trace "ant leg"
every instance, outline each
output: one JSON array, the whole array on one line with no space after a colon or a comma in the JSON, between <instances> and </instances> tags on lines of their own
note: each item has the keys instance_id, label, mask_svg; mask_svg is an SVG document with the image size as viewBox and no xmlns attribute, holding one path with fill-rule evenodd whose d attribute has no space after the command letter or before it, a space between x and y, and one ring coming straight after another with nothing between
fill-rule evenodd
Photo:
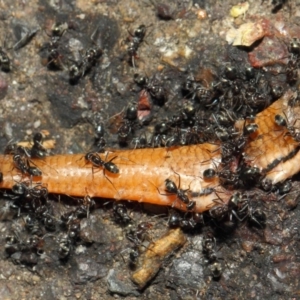
<instances>
[{"instance_id":1,"label":"ant leg","mask_svg":"<svg viewBox=\"0 0 300 300\"><path fill-rule=\"evenodd\" d=\"M171 167L172 171L179 177L179 182L178 189L180 189L181 183L181 178L180 174L176 172L173 168L174 167Z\"/></svg>"},{"instance_id":2,"label":"ant leg","mask_svg":"<svg viewBox=\"0 0 300 300\"><path fill-rule=\"evenodd\" d=\"M105 172L106 170L104 166L103 169L103 174L104 176L110 183L118 194L119 194L119 192L115 187L111 180L106 176Z\"/></svg>"},{"instance_id":3,"label":"ant leg","mask_svg":"<svg viewBox=\"0 0 300 300\"><path fill-rule=\"evenodd\" d=\"M165 194L160 192L159 188L156 186L155 186L157 190L160 195L169 196L173 196L178 194L175 193L167 193ZM176 198L171 207L173 208L175 206L175 202L176 202L178 198L176 195Z\"/></svg>"},{"instance_id":4,"label":"ant leg","mask_svg":"<svg viewBox=\"0 0 300 300\"><path fill-rule=\"evenodd\" d=\"M135 64L135 59L133 54L132 57L132 65L134 69L136 69Z\"/></svg>"}]
</instances>

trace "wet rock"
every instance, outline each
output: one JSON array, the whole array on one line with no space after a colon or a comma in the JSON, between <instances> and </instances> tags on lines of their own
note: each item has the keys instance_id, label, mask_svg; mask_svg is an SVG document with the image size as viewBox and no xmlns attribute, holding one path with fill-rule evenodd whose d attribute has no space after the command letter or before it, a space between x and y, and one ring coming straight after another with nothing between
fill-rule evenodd
<instances>
[{"instance_id":1,"label":"wet rock","mask_svg":"<svg viewBox=\"0 0 300 300\"><path fill-rule=\"evenodd\" d=\"M97 24L96 22L92 27L94 31L91 36L92 41L102 49L107 49L109 52L113 48L119 37L119 30L118 25L115 19L102 15L97 15L96 19Z\"/></svg>"},{"instance_id":2,"label":"wet rock","mask_svg":"<svg viewBox=\"0 0 300 300\"><path fill-rule=\"evenodd\" d=\"M83 110L78 107L75 107L74 102L74 98L73 98L71 93L70 92L65 90L58 93L53 93L53 91L48 93L48 99L51 103L53 114L61 123L62 128L63 127L67 127L68 128L73 126L77 123L78 123L81 118L81 113L82 115Z\"/></svg>"},{"instance_id":3,"label":"wet rock","mask_svg":"<svg viewBox=\"0 0 300 300\"><path fill-rule=\"evenodd\" d=\"M130 280L129 277L129 273L125 274L123 273L125 272L117 269L111 269L108 274L107 279L108 288L111 293L116 293L124 296L128 296L130 295L137 296L141 294L136 290L136 288Z\"/></svg>"},{"instance_id":4,"label":"wet rock","mask_svg":"<svg viewBox=\"0 0 300 300\"><path fill-rule=\"evenodd\" d=\"M71 274L71 279L74 284L86 284L87 282L91 282L95 281L100 278L106 276L107 272L107 268L105 265L97 263L96 261L91 258L88 258L88 259L84 256L74 257L74 264L72 264Z\"/></svg>"},{"instance_id":5,"label":"wet rock","mask_svg":"<svg viewBox=\"0 0 300 300\"><path fill-rule=\"evenodd\" d=\"M179 287L183 287L195 289L200 289L205 288L206 284L204 280L204 266L203 255L196 251L185 252L180 258L174 260L167 279L167 286L175 288Z\"/></svg>"},{"instance_id":6,"label":"wet rock","mask_svg":"<svg viewBox=\"0 0 300 300\"><path fill-rule=\"evenodd\" d=\"M67 299L64 297L69 297L73 295L73 287L69 281L68 280L60 279L62 280L54 279L56 280L48 281L47 287L45 290L45 298L43 299L59 299L57 298L63 299Z\"/></svg>"},{"instance_id":7,"label":"wet rock","mask_svg":"<svg viewBox=\"0 0 300 300\"><path fill-rule=\"evenodd\" d=\"M81 228L80 235L80 237L84 242L89 243L94 243L92 242L101 243L106 243L104 242L108 240L108 238L106 233L107 231L104 224L99 220L101 218L95 218L97 217L92 215L87 219L83 219L80 224Z\"/></svg>"}]
</instances>

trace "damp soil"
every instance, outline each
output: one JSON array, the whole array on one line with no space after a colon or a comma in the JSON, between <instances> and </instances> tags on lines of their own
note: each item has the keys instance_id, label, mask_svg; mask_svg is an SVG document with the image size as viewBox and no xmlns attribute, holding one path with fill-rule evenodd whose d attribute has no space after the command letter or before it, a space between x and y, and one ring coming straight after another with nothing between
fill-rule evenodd
<instances>
[{"instance_id":1,"label":"damp soil","mask_svg":"<svg viewBox=\"0 0 300 300\"><path fill-rule=\"evenodd\" d=\"M44 131L49 133L48 138L56 141L55 149L51 149L51 155L58 153L85 153L95 148L95 129L101 121L105 126L106 148L135 148L130 141L144 134L151 135L161 121L170 118L184 106L185 101L178 91L187 74L201 70L201 80L211 82L228 63L274 65L278 62L267 54L275 49L280 57L287 55L284 43L278 38L261 41L257 48L246 49L230 46L226 40L226 32L249 20L265 19L295 37L300 30L300 4L291 0L274 12L271 1L249 1L249 8L245 15L233 20L228 11L239 1L171 1L113 1L74 1L33 0L25 1L0 2L1 44L11 61L11 71L0 73L0 149L4 149L10 141L31 141L34 133ZM145 204L124 203L132 220L128 225L115 221L112 202L108 199L97 199L97 204L87 217L80 220L81 229L77 241L71 246L70 254L62 259L58 254L59 238L66 230L58 224L53 231L45 231L43 237L43 253L31 255L30 251L18 251L10 256L5 249L7 236L14 234L24 243L32 235L25 226L25 215L7 209L6 200L0 198L0 294L2 299L188 299L296 299L300 297L299 269L300 229L300 211L298 203L298 180L294 177L291 192L283 197L267 197L267 201L253 199L265 211L267 219L265 227L242 222L235 228L212 224L185 231L186 243L163 260L155 277L140 290L131 280L133 269L129 256L133 245L125 236L141 222L151 222L152 228L147 232L149 243L168 233L168 209ZM163 102L148 97L140 108L140 124L132 129L126 142L120 143L118 137L121 116L129 105L141 102L141 89L134 81L135 73L158 76L157 81L163 81L167 95ZM85 54L85 50L94 47L102 49L101 57L75 82L69 79L68 67L81 61ZM203 252L202 242L213 230L216 241L216 252L222 268L222 276L213 279L208 259ZM61 215L76 208L80 200L58 195L49 195L54 215L59 219ZM126 39L132 39L135 29L142 24L146 25L146 34L135 57L128 55ZM66 24L67 28L61 35L55 59L49 61L49 48L54 24ZM279 74L274 80L289 88Z\"/></svg>"}]
</instances>

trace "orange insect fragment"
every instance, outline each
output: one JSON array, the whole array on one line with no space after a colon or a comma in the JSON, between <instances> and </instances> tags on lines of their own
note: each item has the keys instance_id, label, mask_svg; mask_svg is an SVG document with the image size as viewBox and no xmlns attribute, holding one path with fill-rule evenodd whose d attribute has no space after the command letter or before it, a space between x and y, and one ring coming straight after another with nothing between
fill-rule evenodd
<instances>
[{"instance_id":1,"label":"orange insect fragment","mask_svg":"<svg viewBox=\"0 0 300 300\"><path fill-rule=\"evenodd\" d=\"M178 199L176 194L167 193L165 189L165 180L170 179L174 181L179 188L189 190L198 193L205 188L216 188L218 196L214 193L204 196L191 198L196 204L194 211L202 212L211 208L214 204L213 200L219 197L225 202L230 198L232 192L227 192L219 186L218 179L206 182L201 178L204 170L215 167L220 160L219 146L210 144L203 144L190 146L167 148L120 150L107 153L100 154L102 159L108 161L114 157L113 163L120 169L119 173L114 174L106 170L104 175L103 168L93 167L91 163L86 161L83 154L49 156L42 160L32 159L32 161L42 172L42 178L35 178L48 188L49 193L65 194L75 196L86 196L108 198L119 200L124 199L176 207L185 211L185 205ZM31 179L27 176L23 175L14 167L11 155L0 156L0 161L2 165L3 180L0 184L0 188L11 188L14 183ZM180 187L178 186L180 175Z\"/></svg>"},{"instance_id":2,"label":"orange insect fragment","mask_svg":"<svg viewBox=\"0 0 300 300\"><path fill-rule=\"evenodd\" d=\"M140 289L144 287L158 272L165 258L170 255L176 250L184 245L186 241L186 238L180 228L179 228L168 231L168 233L152 244L149 247L141 256L140 259L142 262L140 268L133 273L131 279L138 285Z\"/></svg>"},{"instance_id":3,"label":"orange insect fragment","mask_svg":"<svg viewBox=\"0 0 300 300\"><path fill-rule=\"evenodd\" d=\"M300 120L300 107L292 107L289 102L294 94L290 91L281 98L256 116L255 122L258 126L258 130L250 135L251 140L246 147L244 153L244 158L250 165L259 167L262 171L266 173L266 178L271 180L273 184L283 181L297 173L299 170L298 163L300 156L297 152L299 149L299 142L295 141L285 126L278 126L275 122L275 116L280 115L285 118L288 123L294 126L298 119ZM240 122L239 127L242 126Z\"/></svg>"}]
</instances>

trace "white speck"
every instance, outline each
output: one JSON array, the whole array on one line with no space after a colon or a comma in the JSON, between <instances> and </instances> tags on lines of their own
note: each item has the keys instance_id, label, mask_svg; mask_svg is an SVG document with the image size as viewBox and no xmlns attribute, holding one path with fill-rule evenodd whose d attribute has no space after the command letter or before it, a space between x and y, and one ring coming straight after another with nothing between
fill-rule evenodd
<instances>
[{"instance_id":1,"label":"white speck","mask_svg":"<svg viewBox=\"0 0 300 300\"><path fill-rule=\"evenodd\" d=\"M11 124L9 122L5 122L4 129L5 134L8 139L11 139L13 135Z\"/></svg>"},{"instance_id":2,"label":"white speck","mask_svg":"<svg viewBox=\"0 0 300 300\"><path fill-rule=\"evenodd\" d=\"M78 18L82 20L85 19L85 14L82 14L78 15Z\"/></svg>"},{"instance_id":3,"label":"white speck","mask_svg":"<svg viewBox=\"0 0 300 300\"><path fill-rule=\"evenodd\" d=\"M41 121L39 120L38 120L34 122L33 126L35 129L39 127L41 125Z\"/></svg>"},{"instance_id":4,"label":"white speck","mask_svg":"<svg viewBox=\"0 0 300 300\"><path fill-rule=\"evenodd\" d=\"M86 247L82 245L80 245L76 248L75 252L77 255L83 253L85 253L86 249Z\"/></svg>"},{"instance_id":5,"label":"white speck","mask_svg":"<svg viewBox=\"0 0 300 300\"><path fill-rule=\"evenodd\" d=\"M79 265L79 269L84 271L88 270L88 264L82 263L80 264Z\"/></svg>"},{"instance_id":6,"label":"white speck","mask_svg":"<svg viewBox=\"0 0 300 300\"><path fill-rule=\"evenodd\" d=\"M184 52L185 58L187 58L191 55L192 51L192 49L187 46L185 46L185 54Z\"/></svg>"},{"instance_id":7,"label":"white speck","mask_svg":"<svg viewBox=\"0 0 300 300\"><path fill-rule=\"evenodd\" d=\"M275 268L274 270L277 276L282 279L286 277L286 275L282 273L279 269Z\"/></svg>"},{"instance_id":8,"label":"white speck","mask_svg":"<svg viewBox=\"0 0 300 300\"><path fill-rule=\"evenodd\" d=\"M79 97L77 103L80 108L88 108L88 106L86 102L84 101L83 97Z\"/></svg>"}]
</instances>

